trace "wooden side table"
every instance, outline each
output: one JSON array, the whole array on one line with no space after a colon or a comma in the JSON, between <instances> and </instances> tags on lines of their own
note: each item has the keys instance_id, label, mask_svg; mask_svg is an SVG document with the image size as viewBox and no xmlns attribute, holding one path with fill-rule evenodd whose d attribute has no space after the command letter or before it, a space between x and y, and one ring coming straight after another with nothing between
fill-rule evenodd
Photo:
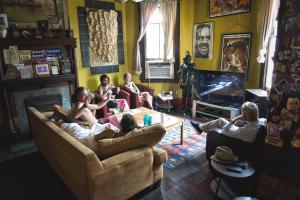
<instances>
[{"instance_id":1,"label":"wooden side table","mask_svg":"<svg viewBox=\"0 0 300 200\"><path fill-rule=\"evenodd\" d=\"M235 197L234 189L233 191L226 183L223 179L227 178L232 180L241 181L241 180L249 178L254 175L255 171L256 170L247 164L249 163L245 162L237 164L225 164L217 162L213 160L211 160L211 165L216 174L217 178L213 180L211 184L211 188L215 193L215 199L219 198L218 197L218 193L221 186L223 191L222 199L231 199ZM222 184L222 179L224 183L224 185L222 185ZM223 196L226 195L225 197Z\"/></svg>"}]
</instances>

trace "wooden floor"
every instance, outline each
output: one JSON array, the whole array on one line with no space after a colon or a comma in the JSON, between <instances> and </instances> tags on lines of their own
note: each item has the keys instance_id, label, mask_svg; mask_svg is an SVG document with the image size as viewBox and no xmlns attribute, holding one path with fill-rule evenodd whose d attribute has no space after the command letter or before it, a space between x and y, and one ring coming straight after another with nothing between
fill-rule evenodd
<instances>
[{"instance_id":1,"label":"wooden floor","mask_svg":"<svg viewBox=\"0 0 300 200\"><path fill-rule=\"evenodd\" d=\"M160 187L153 190L146 190L133 197L132 199L147 200L173 199L180 200L189 200L193 199L202 200L209 200L214 199L214 195L209 186L213 178L213 176L208 167L208 164L205 157L205 153L202 153L185 162L173 169L164 168L164 178L161 183Z\"/></svg>"},{"instance_id":2,"label":"wooden floor","mask_svg":"<svg viewBox=\"0 0 300 200\"><path fill-rule=\"evenodd\" d=\"M71 200L75 199L74 195L63 182L40 153L36 152L36 153L31 154L0 163L0 199L21 200L41 200L39 199L47 200L60 199L67 200ZM210 189L209 186L212 179L212 175L208 168L207 162L205 159L205 152L172 169L164 168L164 177L160 186L153 189L147 189L139 193L130 199L147 200L174 199L179 200L187 199L206 200L213 199L213 194Z\"/></svg>"}]
</instances>

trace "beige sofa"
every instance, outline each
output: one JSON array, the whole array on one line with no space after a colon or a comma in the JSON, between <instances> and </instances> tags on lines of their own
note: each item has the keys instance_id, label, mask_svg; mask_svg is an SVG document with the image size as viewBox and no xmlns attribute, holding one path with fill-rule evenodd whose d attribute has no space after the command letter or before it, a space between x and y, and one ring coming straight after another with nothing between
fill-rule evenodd
<instances>
[{"instance_id":1,"label":"beige sofa","mask_svg":"<svg viewBox=\"0 0 300 200\"><path fill-rule=\"evenodd\" d=\"M121 199L126 199L132 196L162 179L163 175L163 163L167 157L165 151L154 147L142 147L129 150L110 157L103 160L99 160L96 154L91 150L76 140L67 133L45 117L45 116L34 108L29 107L29 119L34 138L38 148L43 155L48 161L52 167L74 194L79 199L107 200L112 199L116 200Z\"/></svg>"}]
</instances>

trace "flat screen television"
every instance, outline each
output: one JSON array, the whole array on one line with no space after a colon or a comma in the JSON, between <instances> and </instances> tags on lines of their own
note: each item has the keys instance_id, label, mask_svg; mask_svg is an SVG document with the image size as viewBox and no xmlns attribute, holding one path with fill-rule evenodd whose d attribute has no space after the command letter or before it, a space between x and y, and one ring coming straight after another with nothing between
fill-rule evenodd
<instances>
[{"instance_id":1,"label":"flat screen television","mask_svg":"<svg viewBox=\"0 0 300 200\"><path fill-rule=\"evenodd\" d=\"M195 95L198 99L208 103L210 103L222 106L235 107L240 107L244 100L244 88L245 74L239 73L223 72L217 71L195 70L194 77L194 89Z\"/></svg>"}]
</instances>

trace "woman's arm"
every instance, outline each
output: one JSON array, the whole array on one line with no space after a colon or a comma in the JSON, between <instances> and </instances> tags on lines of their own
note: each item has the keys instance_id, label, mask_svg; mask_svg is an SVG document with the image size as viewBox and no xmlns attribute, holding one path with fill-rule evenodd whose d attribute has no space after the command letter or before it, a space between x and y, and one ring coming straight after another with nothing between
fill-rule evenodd
<instances>
[{"instance_id":1,"label":"woman's arm","mask_svg":"<svg viewBox=\"0 0 300 200\"><path fill-rule=\"evenodd\" d=\"M138 95L139 93L140 95L140 90L139 89L135 84L133 81L132 84L135 89Z\"/></svg>"},{"instance_id":2,"label":"woman's arm","mask_svg":"<svg viewBox=\"0 0 300 200\"><path fill-rule=\"evenodd\" d=\"M107 97L105 100L101 101L97 104L93 104L87 103L85 104L87 108L91 110L91 111L95 110L100 109L104 106L106 105L110 98L111 97Z\"/></svg>"}]
</instances>

